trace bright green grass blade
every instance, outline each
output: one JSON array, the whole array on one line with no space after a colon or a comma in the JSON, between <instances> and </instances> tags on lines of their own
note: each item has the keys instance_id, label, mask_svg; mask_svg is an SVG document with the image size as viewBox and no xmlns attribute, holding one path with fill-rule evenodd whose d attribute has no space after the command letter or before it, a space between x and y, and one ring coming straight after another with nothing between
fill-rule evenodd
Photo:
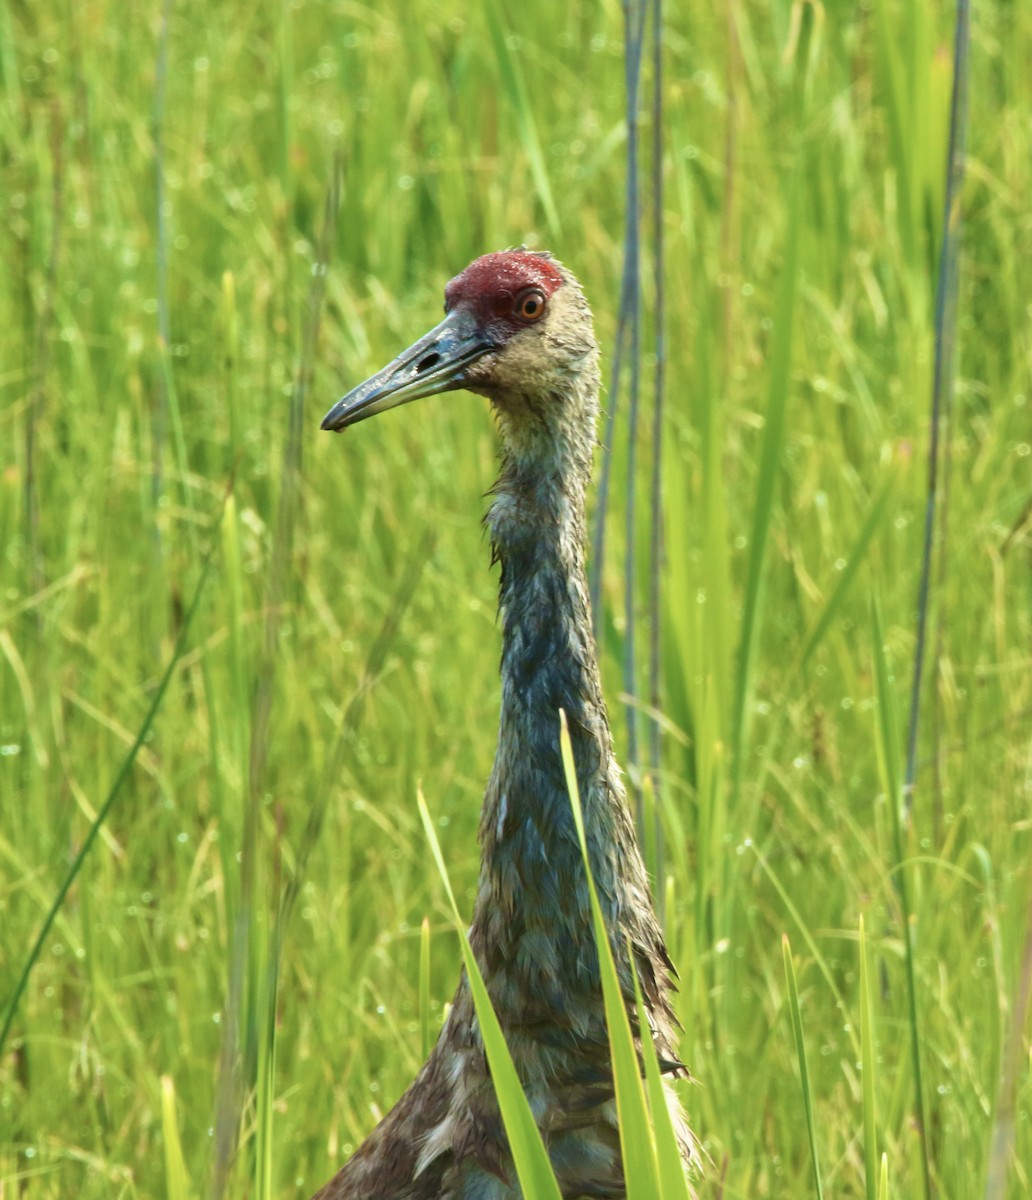
<instances>
[{"instance_id":1,"label":"bright green grass blade","mask_svg":"<svg viewBox=\"0 0 1032 1200\"><path fill-rule=\"evenodd\" d=\"M691 1200L691 1192L686 1178L679 1147L668 1105L662 1075L652 1037L642 1037L641 1042L648 1102L655 1141L660 1196L665 1200ZM639 1029L647 1031L650 1027L641 992L638 976L634 973L633 978ZM629 940L627 947L629 961L633 961Z\"/></svg>"},{"instance_id":2,"label":"bright green grass blade","mask_svg":"<svg viewBox=\"0 0 1032 1200\"><path fill-rule=\"evenodd\" d=\"M500 1025L467 935L450 882L435 830L421 791L417 795L419 812L430 848L445 889L460 940L460 946L483 1039L488 1062L517 1175L525 1196L549 1200L561 1200L561 1195L540 1133L521 1085Z\"/></svg>"},{"instance_id":3,"label":"bright green grass blade","mask_svg":"<svg viewBox=\"0 0 1032 1200\"><path fill-rule=\"evenodd\" d=\"M867 1200L875 1200L877 1167L877 1123L875 1089L875 1069L876 1055L873 998L870 977L864 918L861 913L859 925L861 1043L862 1089L865 1171L865 1184Z\"/></svg>"},{"instance_id":4,"label":"bright green grass blade","mask_svg":"<svg viewBox=\"0 0 1032 1200\"><path fill-rule=\"evenodd\" d=\"M877 757L882 784L889 806L890 821L897 865L903 862L904 850L902 780L902 766L898 719L894 694L891 683L888 663L885 655L880 605L876 591L871 602L872 641L876 687L878 720L876 731Z\"/></svg>"},{"instance_id":5,"label":"bright green grass blade","mask_svg":"<svg viewBox=\"0 0 1032 1200\"><path fill-rule=\"evenodd\" d=\"M753 682L753 672L764 608L767 551L776 484L780 474L785 435L796 296L799 272L798 247L802 187L798 170L793 177L788 204L788 229L775 309L776 316L770 360L770 370L763 442L753 510L741 630L736 671L731 735L733 748L732 796L737 796L748 739L749 713Z\"/></svg>"},{"instance_id":6,"label":"bright green grass blade","mask_svg":"<svg viewBox=\"0 0 1032 1200\"><path fill-rule=\"evenodd\" d=\"M419 1017L421 1044L421 1052L424 1059L429 1055L432 1045L430 1002L430 927L429 918L424 916L421 924L420 939L419 1002Z\"/></svg>"},{"instance_id":7,"label":"bright green grass blade","mask_svg":"<svg viewBox=\"0 0 1032 1200\"><path fill-rule=\"evenodd\" d=\"M165 1075L161 1077L162 1138L164 1149L166 1189L167 1200L189 1200L191 1193L189 1178L185 1164L178 1127L175 1085L171 1076Z\"/></svg>"},{"instance_id":8,"label":"bright green grass blade","mask_svg":"<svg viewBox=\"0 0 1032 1200\"><path fill-rule=\"evenodd\" d=\"M784 966L789 995L789 1003L793 1034L799 1063L802 1090L806 1122L816 1194L819 1200L823 1200L823 1192L817 1148L812 1098L798 995L794 964L792 959L788 934L782 934L782 945Z\"/></svg>"},{"instance_id":9,"label":"bright green grass blade","mask_svg":"<svg viewBox=\"0 0 1032 1200\"><path fill-rule=\"evenodd\" d=\"M11 112L18 111L21 101L20 80L18 62L15 51L16 41L12 31L12 24L6 0L0 4L0 87L6 94Z\"/></svg>"},{"instance_id":10,"label":"bright green grass blade","mask_svg":"<svg viewBox=\"0 0 1032 1200\"><path fill-rule=\"evenodd\" d=\"M873 536L880 528L885 515L889 499L893 497L896 475L894 471L887 478L873 501L843 569L838 574L838 579L819 616L807 635L786 691L790 691L798 673L804 669L811 656L820 644L838 613L859 568L865 560L867 551Z\"/></svg>"},{"instance_id":11,"label":"bright green grass blade","mask_svg":"<svg viewBox=\"0 0 1032 1200\"><path fill-rule=\"evenodd\" d=\"M705 625L704 642L708 677L715 695L710 703L716 703L718 719L715 726L719 737L726 738L731 699L728 693L734 677L733 611L730 546L728 527L727 490L723 459L726 449L724 413L716 395L711 376L711 356L708 348L711 332L707 325L707 310L702 305L699 356L700 395L698 399L702 468L702 551L701 574L706 600L701 617Z\"/></svg>"},{"instance_id":12,"label":"bright green grass blade","mask_svg":"<svg viewBox=\"0 0 1032 1200\"><path fill-rule=\"evenodd\" d=\"M836 973L821 950L813 931L805 920L797 905L793 901L784 884L771 866L766 856L754 847L754 852L761 867L777 892L781 902L797 926L840 1011L846 1011L846 1000L836 979ZM849 1034L854 1054L861 1053L855 1030L850 1029Z\"/></svg>"},{"instance_id":13,"label":"bright green grass blade","mask_svg":"<svg viewBox=\"0 0 1032 1200\"><path fill-rule=\"evenodd\" d=\"M156 351L159 369L164 386L168 418L172 433L172 443L176 462L177 486L184 508L190 508L189 492L190 462L179 394L170 356L170 348L159 334L156 345ZM194 526L188 523L185 530L192 543L196 543Z\"/></svg>"},{"instance_id":14,"label":"bright green grass blade","mask_svg":"<svg viewBox=\"0 0 1032 1200\"><path fill-rule=\"evenodd\" d=\"M276 1006L278 987L278 957L269 934L269 908L260 908L256 915L259 927L259 936L255 941L259 971L255 988L255 1034L257 1042L257 1059L255 1079L256 1119L254 1170L256 1200L271 1200L274 1193L273 1182L275 1075L277 1031Z\"/></svg>"},{"instance_id":15,"label":"bright green grass blade","mask_svg":"<svg viewBox=\"0 0 1032 1200\"><path fill-rule=\"evenodd\" d=\"M883 1153L881 1158L877 1200L889 1200L888 1161L887 1153Z\"/></svg>"},{"instance_id":16,"label":"bright green grass blade","mask_svg":"<svg viewBox=\"0 0 1032 1200\"><path fill-rule=\"evenodd\" d=\"M222 276L222 309L224 373L223 381L229 432L228 446L230 455L238 453L241 446L241 419L239 413L239 401L236 383L239 366L239 317L237 308L236 285L234 273L227 269Z\"/></svg>"},{"instance_id":17,"label":"bright green grass blade","mask_svg":"<svg viewBox=\"0 0 1032 1200\"><path fill-rule=\"evenodd\" d=\"M1032 1050L1025 1032L1029 1025L1029 1015L1032 1010L1032 891L1026 903L1027 912L1024 939L1017 956L1021 962L1010 1007L1009 1019L1001 1037L1001 1060L999 1064L995 1107L988 1159L984 1194L985 1200L1004 1200L1007 1194L1008 1177L1016 1160L1015 1143L1017 1130L1015 1116L1022 1089L1026 1089L1032 1065ZM992 867L986 850L980 846L978 854L985 876L990 885L987 891L992 895ZM1000 996L1004 995L1003 971L998 969ZM989 907L989 912L996 909L995 900ZM994 955L1002 959L1001 951L994 951Z\"/></svg>"},{"instance_id":18,"label":"bright green grass blade","mask_svg":"<svg viewBox=\"0 0 1032 1200\"><path fill-rule=\"evenodd\" d=\"M567 785L587 876L600 969L611 1055L627 1196L628 1200L651 1200L659 1194L659 1174L656 1159L656 1144L637 1055L603 914L592 875L571 743L565 713L560 710L562 756Z\"/></svg>"},{"instance_id":19,"label":"bright green grass blade","mask_svg":"<svg viewBox=\"0 0 1032 1200\"><path fill-rule=\"evenodd\" d=\"M293 87L292 14L290 5L280 6L280 18L278 30L276 94L279 138L278 151L280 179L283 200L289 204L293 197L291 162L291 98Z\"/></svg>"},{"instance_id":20,"label":"bright green grass blade","mask_svg":"<svg viewBox=\"0 0 1032 1200\"><path fill-rule=\"evenodd\" d=\"M894 875L899 901L907 987L909 1044L914 1086L918 1131L921 1144L924 1189L927 1200L931 1197L924 1097L920 1031L919 1027L913 921L911 916L904 836L904 810L902 790L902 765L898 718L885 648L878 593L872 595L871 614L874 669L879 720L876 732L878 759L889 807L893 835Z\"/></svg>"},{"instance_id":21,"label":"bright green grass blade","mask_svg":"<svg viewBox=\"0 0 1032 1200\"><path fill-rule=\"evenodd\" d=\"M896 184L899 194L897 209L900 240L908 267L912 270L916 264L916 239L910 147L906 133L909 123L909 107L906 103L903 80L904 68L900 60L899 37L891 22L888 0L878 0L875 6L879 50L881 55L880 72L887 95L885 107L888 117L890 159L896 171Z\"/></svg>"},{"instance_id":22,"label":"bright green grass blade","mask_svg":"<svg viewBox=\"0 0 1032 1200\"><path fill-rule=\"evenodd\" d=\"M557 207L553 197L549 176L534 116L534 106L530 103L520 66L510 47L497 5L488 4L485 9L490 36L497 60L501 84L516 118L520 139L524 149L547 222L550 236L558 241L561 236L561 224Z\"/></svg>"},{"instance_id":23,"label":"bright green grass blade","mask_svg":"<svg viewBox=\"0 0 1032 1200\"><path fill-rule=\"evenodd\" d=\"M229 665L232 690L229 698L232 704L230 721L232 725L230 735L234 740L234 750L242 773L246 767L246 715L248 711L250 696L244 590L245 571L241 553L239 531L239 514L235 500L232 496L227 500L226 509L220 527L222 541L223 575L227 606L226 625L229 647Z\"/></svg>"}]
</instances>

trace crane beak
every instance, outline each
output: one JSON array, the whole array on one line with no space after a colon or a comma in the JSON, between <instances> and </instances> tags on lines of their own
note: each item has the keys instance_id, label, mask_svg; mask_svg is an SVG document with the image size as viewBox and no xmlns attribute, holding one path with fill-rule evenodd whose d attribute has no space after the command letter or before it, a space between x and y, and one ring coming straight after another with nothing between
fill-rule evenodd
<instances>
[{"instance_id":1,"label":"crane beak","mask_svg":"<svg viewBox=\"0 0 1032 1200\"><path fill-rule=\"evenodd\" d=\"M338 431L376 414L426 396L463 388L466 383L466 367L496 348L494 342L480 330L472 314L457 309L448 314L443 321L379 372L349 392L332 407L321 423L322 430Z\"/></svg>"}]
</instances>

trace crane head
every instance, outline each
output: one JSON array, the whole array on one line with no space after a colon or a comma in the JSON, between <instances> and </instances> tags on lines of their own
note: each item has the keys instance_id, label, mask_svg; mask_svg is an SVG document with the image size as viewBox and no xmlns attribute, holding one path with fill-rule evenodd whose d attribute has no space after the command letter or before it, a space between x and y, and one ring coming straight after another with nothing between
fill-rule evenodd
<instances>
[{"instance_id":1,"label":"crane head","mask_svg":"<svg viewBox=\"0 0 1032 1200\"><path fill-rule=\"evenodd\" d=\"M322 430L340 431L375 414L432 394L463 389L489 396L502 411L533 404L535 397L561 397L570 391L571 378L586 369L596 373L597 349L588 306L575 279L551 255L521 249L488 254L475 260L445 287L445 319L381 370L340 399L322 420Z\"/></svg>"}]
</instances>

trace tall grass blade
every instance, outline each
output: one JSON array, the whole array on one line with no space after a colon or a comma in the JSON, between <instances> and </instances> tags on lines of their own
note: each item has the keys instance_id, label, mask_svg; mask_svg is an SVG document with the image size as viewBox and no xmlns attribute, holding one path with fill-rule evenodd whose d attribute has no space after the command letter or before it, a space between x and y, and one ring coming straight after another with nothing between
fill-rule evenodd
<instances>
[{"instance_id":1,"label":"tall grass blade","mask_svg":"<svg viewBox=\"0 0 1032 1200\"><path fill-rule=\"evenodd\" d=\"M503 1033L474 954L455 898L434 826L421 791L418 791L417 802L421 821L451 909L489 1066L518 1178L524 1195L542 1200L561 1200L561 1196L542 1137L525 1096Z\"/></svg>"},{"instance_id":2,"label":"tall grass blade","mask_svg":"<svg viewBox=\"0 0 1032 1200\"><path fill-rule=\"evenodd\" d=\"M591 870L574 760L565 713L560 710L562 755L565 774L586 873L593 918L610 1046L627 1200L649 1200L660 1195L656 1145L638 1059L611 945ZM648 1021L641 1028L641 1041L648 1040ZM627 968L634 974L632 959Z\"/></svg>"},{"instance_id":3,"label":"tall grass blade","mask_svg":"<svg viewBox=\"0 0 1032 1200\"><path fill-rule=\"evenodd\" d=\"M878 37L878 48L882 58L880 74L886 83L885 109L888 117L888 137L891 162L895 169L895 180L898 193L897 214L901 246L907 266L912 272L918 267L918 227L916 191L911 160L911 139L906 135L911 123L904 80L905 72L901 58L900 39L892 24L889 0L877 0L875 7L875 21Z\"/></svg>"},{"instance_id":4,"label":"tall grass blade","mask_svg":"<svg viewBox=\"0 0 1032 1200\"><path fill-rule=\"evenodd\" d=\"M529 164L531 173L546 220L550 236L558 242L561 237L561 221L555 201L536 123L534 117L535 106L531 103L518 59L511 48L508 35L500 15L500 6L489 4L484 10L504 92L515 116L520 139Z\"/></svg>"},{"instance_id":5,"label":"tall grass blade","mask_svg":"<svg viewBox=\"0 0 1032 1200\"><path fill-rule=\"evenodd\" d=\"M12 112L20 110L21 100L20 76L16 48L16 43L8 3L4 0L0 5L0 87L6 95L9 108Z\"/></svg>"},{"instance_id":6,"label":"tall grass blade","mask_svg":"<svg viewBox=\"0 0 1032 1200\"><path fill-rule=\"evenodd\" d=\"M252 742L250 781L252 799L256 801L264 775L267 738L279 635L280 607L292 548L301 478L305 403L315 363L329 261L335 238L342 180L340 159L335 162L324 198L322 223L307 300L307 311L302 343L295 370L282 463L281 486L271 560L266 584L263 654L252 710Z\"/></svg>"},{"instance_id":7,"label":"tall grass blade","mask_svg":"<svg viewBox=\"0 0 1032 1200\"><path fill-rule=\"evenodd\" d=\"M279 497L269 566L265 582L262 640L250 709L250 737L240 851L239 904L232 932L222 1051L216 1104L214 1196L225 1194L239 1123L244 1082L257 1086L268 1048L266 1003L274 1002L281 936L274 931L275 947L262 942L261 931L269 935L259 844L270 727L276 679L283 602L291 558L301 481L304 407L314 365L329 256L334 239L340 192L340 171L338 162L326 190L322 225L308 297L307 316L301 348L296 365L283 447ZM258 1190L266 1185L259 1175Z\"/></svg>"},{"instance_id":8,"label":"tall grass blade","mask_svg":"<svg viewBox=\"0 0 1032 1200\"><path fill-rule=\"evenodd\" d=\"M783 961L789 997L789 1006L794 1040L799 1064L806 1125L810 1150L815 1189L817 1200L823 1200L823 1191L817 1147L812 1097L795 972L788 935L782 934Z\"/></svg>"},{"instance_id":9,"label":"tall grass blade","mask_svg":"<svg viewBox=\"0 0 1032 1200\"><path fill-rule=\"evenodd\" d=\"M638 676L636 647L637 601L637 460L641 381L642 306L641 301L641 220L639 138L641 74L644 40L645 0L624 0L626 36L624 57L627 99L627 179L625 245L625 262L629 352L627 450L625 506L624 588L623 688L626 695L625 712L628 730L627 761L640 831L644 826L643 802L640 787L641 767L638 740Z\"/></svg>"},{"instance_id":10,"label":"tall grass blade","mask_svg":"<svg viewBox=\"0 0 1032 1200\"><path fill-rule=\"evenodd\" d=\"M821 950L813 931L809 926L780 879L771 866L767 858L758 848L754 847L754 852L759 864L775 889L785 909L792 918L799 931L839 1010L844 1012L847 1006L845 997L836 978L836 973ZM852 1049L855 1055L860 1055L860 1046L855 1030L850 1027L849 1034Z\"/></svg>"},{"instance_id":11,"label":"tall grass blade","mask_svg":"<svg viewBox=\"0 0 1032 1200\"><path fill-rule=\"evenodd\" d=\"M168 374L164 360L171 342L171 321L168 288L169 239L168 234L165 157L165 124L170 28L173 0L163 0L158 37L158 53L155 73L152 129L154 172L156 281L157 324L159 363L153 425L152 498L156 506L163 489L163 458L168 416Z\"/></svg>"},{"instance_id":12,"label":"tall grass blade","mask_svg":"<svg viewBox=\"0 0 1032 1200\"><path fill-rule=\"evenodd\" d=\"M259 915L260 937L255 941L259 955L255 1005L257 1046L255 1080L256 1121L254 1155L254 1200L271 1200L274 1194L273 1179L275 1076L277 1036L276 1012L279 972L279 958L269 932L269 911L266 907Z\"/></svg>"},{"instance_id":13,"label":"tall grass blade","mask_svg":"<svg viewBox=\"0 0 1032 1200\"><path fill-rule=\"evenodd\" d=\"M898 721L893 690L885 651L879 601L876 593L872 599L871 611L874 670L879 721L876 738L877 754L889 810L894 852L894 879L899 900L907 987L909 1045L915 1092L915 1106L921 1151L922 1171L925 1200L931 1200L931 1183L918 1011L914 941L914 923L911 912L904 843L905 816L903 803Z\"/></svg>"},{"instance_id":14,"label":"tall grass blade","mask_svg":"<svg viewBox=\"0 0 1032 1200\"><path fill-rule=\"evenodd\" d=\"M954 348L958 286L961 216L960 200L964 174L966 132L969 24L969 1L957 0L953 82L943 228L935 300L934 372L928 456L928 475L919 588L917 602L917 622L908 725L904 802L908 815L912 807L917 768L919 720L932 569L936 535L935 519L938 506L938 478L942 454L949 451L946 442L940 451L941 430L952 406ZM939 552L945 554L945 544Z\"/></svg>"},{"instance_id":15,"label":"tall grass blade","mask_svg":"<svg viewBox=\"0 0 1032 1200\"><path fill-rule=\"evenodd\" d=\"M166 1193L167 1200L190 1200L191 1188L183 1154L178 1125L175 1084L171 1076L165 1075L161 1077L161 1116L162 1138L164 1149Z\"/></svg>"},{"instance_id":16,"label":"tall grass blade","mask_svg":"<svg viewBox=\"0 0 1032 1200\"><path fill-rule=\"evenodd\" d=\"M157 373L161 381L162 406L164 411L164 426L163 437L167 436L169 427L171 429L179 494L184 508L189 508L187 492L190 466L185 431L175 378L172 368L170 344L159 334L156 343ZM193 550L196 546L196 535L192 523L187 523L187 535ZM162 468L158 463L159 474Z\"/></svg>"},{"instance_id":17,"label":"tall grass blade","mask_svg":"<svg viewBox=\"0 0 1032 1200\"><path fill-rule=\"evenodd\" d=\"M292 10L290 5L281 5L279 11L279 23L277 33L277 58L276 87L279 172L285 214L293 202L293 192L290 150L292 138L291 121L291 99L293 88L293 63Z\"/></svg>"},{"instance_id":18,"label":"tall grass blade","mask_svg":"<svg viewBox=\"0 0 1032 1200\"><path fill-rule=\"evenodd\" d=\"M227 269L222 276L222 312L223 354L225 371L224 384L229 431L229 452L234 455L240 451L242 433L237 382L240 363L239 326L235 274Z\"/></svg>"},{"instance_id":19,"label":"tall grass blade","mask_svg":"<svg viewBox=\"0 0 1032 1200\"><path fill-rule=\"evenodd\" d=\"M23 498L29 586L37 592L46 585L46 570L40 536L40 490L38 486L37 433L46 405L48 373L50 369L55 311L59 290L64 209L64 129L60 117L55 112L51 134L52 178L50 204L50 231L42 309L36 319L32 388L30 392L25 423ZM39 622L38 612L34 618Z\"/></svg>"},{"instance_id":20,"label":"tall grass blade","mask_svg":"<svg viewBox=\"0 0 1032 1200\"><path fill-rule=\"evenodd\" d=\"M861 1043L862 1097L864 1139L865 1185L867 1200L876 1200L878 1155L877 1150L877 1120L875 1086L876 1041L874 1023L873 989L871 981L864 919L861 913L859 927Z\"/></svg>"},{"instance_id":21,"label":"tall grass blade","mask_svg":"<svg viewBox=\"0 0 1032 1200\"><path fill-rule=\"evenodd\" d=\"M653 238L655 357L653 395L650 557L649 582L649 637L648 694L650 707L657 713L662 709L662 571L664 548L663 512L663 471L664 396L666 359L665 334L663 144L662 0L652 0L652 127L652 214ZM649 769L655 790L661 788L662 750L661 724L653 714L649 719ZM655 844L654 877L659 885L664 877L664 836L657 807L653 829ZM663 890L659 888L661 920L664 912Z\"/></svg>"},{"instance_id":22,"label":"tall grass blade","mask_svg":"<svg viewBox=\"0 0 1032 1200\"><path fill-rule=\"evenodd\" d=\"M669 1108L663 1078L654 1044L650 1036L641 1038L642 1055L651 1127L655 1140L657 1168L659 1185L658 1196L665 1200L692 1200L691 1194ZM640 982L636 973L632 973L639 1030L648 1030L650 1026L641 991ZM627 950L629 961L633 961L631 947L628 941Z\"/></svg>"},{"instance_id":23,"label":"tall grass blade","mask_svg":"<svg viewBox=\"0 0 1032 1200\"><path fill-rule=\"evenodd\" d=\"M825 602L818 617L807 634L785 692L790 690L799 673L804 670L812 655L821 643L839 612L860 567L865 560L868 548L875 533L880 529L888 507L889 500L893 498L896 476L893 472L886 479L872 501L860 531L857 535L843 569L839 572L835 586Z\"/></svg>"},{"instance_id":24,"label":"tall grass blade","mask_svg":"<svg viewBox=\"0 0 1032 1200\"><path fill-rule=\"evenodd\" d=\"M733 751L732 772L732 798L738 796L748 741L749 712L753 688L753 671L764 608L767 551L776 484L779 474L785 436L795 305L799 271L798 253L801 195L800 171L793 172L788 201L788 224L783 265L777 294L767 402L764 418L764 433L749 542L747 574L743 603L743 614L736 670L731 734Z\"/></svg>"},{"instance_id":25,"label":"tall grass blade","mask_svg":"<svg viewBox=\"0 0 1032 1200\"><path fill-rule=\"evenodd\" d=\"M604 567L609 496L612 472L614 437L619 406L624 354L631 352L632 330L640 304L639 271L639 173L638 156L639 90L643 44L643 13L640 5L627 1L624 5L625 122L627 129L623 263L611 378L602 448L601 466L592 543L589 587L596 639L600 638L602 615L601 589ZM628 614L629 627L633 625L632 610ZM629 710L628 719L633 722L633 715Z\"/></svg>"},{"instance_id":26,"label":"tall grass blade","mask_svg":"<svg viewBox=\"0 0 1032 1200\"><path fill-rule=\"evenodd\" d=\"M987 1200L1005 1200L1014 1151L1017 1099L1020 1079L1029 1060L1029 1047L1026 1035L1032 1004L1032 890L1030 889L1020 970L1016 984L1016 992L1002 1050L991 1139L985 1196Z\"/></svg>"},{"instance_id":27,"label":"tall grass blade","mask_svg":"<svg viewBox=\"0 0 1032 1200\"><path fill-rule=\"evenodd\" d=\"M722 406L713 386L710 324L705 310L700 315L700 349L698 359L700 390L698 409L703 479L701 501L702 543L701 580L704 585L705 604L701 606L703 627L701 642L715 715L713 723L716 735L723 739L728 737L734 667L734 640L732 630L732 617L735 607L731 578L728 525L728 499L724 459L726 447Z\"/></svg>"}]
</instances>

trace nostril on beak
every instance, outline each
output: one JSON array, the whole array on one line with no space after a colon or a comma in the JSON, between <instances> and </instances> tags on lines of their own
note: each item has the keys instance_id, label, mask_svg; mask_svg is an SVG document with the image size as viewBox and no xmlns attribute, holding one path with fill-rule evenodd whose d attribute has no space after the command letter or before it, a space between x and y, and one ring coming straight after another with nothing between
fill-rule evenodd
<instances>
[{"instance_id":1,"label":"nostril on beak","mask_svg":"<svg viewBox=\"0 0 1032 1200\"><path fill-rule=\"evenodd\" d=\"M421 373L432 368L438 364L440 360L440 356L436 351L424 357L416 366L416 372Z\"/></svg>"}]
</instances>

